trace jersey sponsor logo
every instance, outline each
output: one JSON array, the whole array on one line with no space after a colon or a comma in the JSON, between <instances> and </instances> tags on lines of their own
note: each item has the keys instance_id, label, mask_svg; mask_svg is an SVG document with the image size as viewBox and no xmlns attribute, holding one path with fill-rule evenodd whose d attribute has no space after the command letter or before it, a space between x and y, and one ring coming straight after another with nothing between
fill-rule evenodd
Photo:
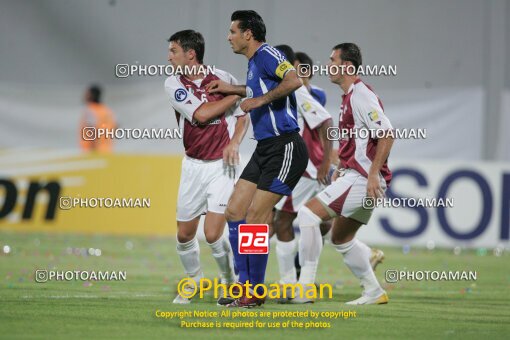
<instances>
[{"instance_id":1,"label":"jersey sponsor logo","mask_svg":"<svg viewBox=\"0 0 510 340\"><path fill-rule=\"evenodd\" d=\"M239 254L268 254L269 250L269 228L267 224L240 224L238 231L238 250Z\"/></svg>"},{"instance_id":2,"label":"jersey sponsor logo","mask_svg":"<svg viewBox=\"0 0 510 340\"><path fill-rule=\"evenodd\" d=\"M301 106L303 110L303 111L307 112L311 110L312 108L311 104L307 101L305 101ZM313 113L315 113L314 111Z\"/></svg>"},{"instance_id":3,"label":"jersey sponsor logo","mask_svg":"<svg viewBox=\"0 0 510 340\"><path fill-rule=\"evenodd\" d=\"M375 110L374 110L370 112L369 111L368 115L371 121L377 121L379 119L378 112Z\"/></svg>"},{"instance_id":4,"label":"jersey sponsor logo","mask_svg":"<svg viewBox=\"0 0 510 340\"><path fill-rule=\"evenodd\" d=\"M174 96L176 101L180 102L184 101L187 97L187 91L184 89L182 88L180 88L176 90Z\"/></svg>"},{"instance_id":5,"label":"jersey sponsor logo","mask_svg":"<svg viewBox=\"0 0 510 340\"><path fill-rule=\"evenodd\" d=\"M213 125L217 125L221 124L221 119L213 119L209 121L204 123L200 123L195 120L193 121L192 126L200 126Z\"/></svg>"},{"instance_id":6,"label":"jersey sponsor logo","mask_svg":"<svg viewBox=\"0 0 510 340\"><path fill-rule=\"evenodd\" d=\"M287 71L294 69L294 67L287 61L283 61L283 62L279 64L275 72L278 77L282 79L284 79L283 78Z\"/></svg>"}]
</instances>

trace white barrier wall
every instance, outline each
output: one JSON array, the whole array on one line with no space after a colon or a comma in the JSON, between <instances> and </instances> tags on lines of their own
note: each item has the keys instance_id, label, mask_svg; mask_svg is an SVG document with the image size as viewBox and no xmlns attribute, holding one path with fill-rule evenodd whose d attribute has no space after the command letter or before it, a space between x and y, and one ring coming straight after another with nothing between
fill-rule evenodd
<instances>
[{"instance_id":1,"label":"white barrier wall","mask_svg":"<svg viewBox=\"0 0 510 340\"><path fill-rule=\"evenodd\" d=\"M482 247L509 246L510 222L510 163L461 162L392 162L390 166L394 172L394 177L390 188L387 192L388 197L441 198L453 198L453 207L439 208L410 207L390 208L380 207L376 209L372 218L368 225L361 228L359 237L370 244L390 245L405 244L423 246L429 241L433 241L436 246L443 247L463 246L468 247Z\"/></svg>"}]
</instances>

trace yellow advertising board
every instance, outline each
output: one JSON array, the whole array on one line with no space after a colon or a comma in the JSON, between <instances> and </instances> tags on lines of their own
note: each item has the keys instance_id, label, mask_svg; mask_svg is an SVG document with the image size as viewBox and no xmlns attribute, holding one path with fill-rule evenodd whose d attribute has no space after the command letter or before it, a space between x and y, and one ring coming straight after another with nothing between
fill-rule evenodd
<instances>
[{"instance_id":1,"label":"yellow advertising board","mask_svg":"<svg viewBox=\"0 0 510 340\"><path fill-rule=\"evenodd\" d=\"M67 156L59 152L57 156L39 157L33 153L29 155L19 155L10 159L4 155L0 167L0 230L29 231L121 234L176 235L176 204L182 156L72 154Z\"/></svg>"}]
</instances>

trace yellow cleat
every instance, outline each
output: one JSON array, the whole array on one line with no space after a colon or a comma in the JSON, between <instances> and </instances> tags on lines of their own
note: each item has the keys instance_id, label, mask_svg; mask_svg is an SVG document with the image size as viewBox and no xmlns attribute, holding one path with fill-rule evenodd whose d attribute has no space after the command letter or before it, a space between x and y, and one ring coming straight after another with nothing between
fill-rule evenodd
<instances>
[{"instance_id":1,"label":"yellow cleat","mask_svg":"<svg viewBox=\"0 0 510 340\"><path fill-rule=\"evenodd\" d=\"M355 300L347 302L346 304L353 305L358 305L379 304L387 304L389 300L389 298L386 292L384 290L383 293L378 296L374 297L366 296L368 295L363 295L359 298Z\"/></svg>"}]
</instances>

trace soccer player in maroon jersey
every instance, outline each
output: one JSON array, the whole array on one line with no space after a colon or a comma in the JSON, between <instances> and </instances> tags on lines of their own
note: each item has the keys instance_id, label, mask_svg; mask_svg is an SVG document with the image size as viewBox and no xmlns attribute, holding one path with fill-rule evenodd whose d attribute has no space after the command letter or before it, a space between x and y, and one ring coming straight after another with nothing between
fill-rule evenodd
<instances>
[{"instance_id":1,"label":"soccer player in maroon jersey","mask_svg":"<svg viewBox=\"0 0 510 340\"><path fill-rule=\"evenodd\" d=\"M366 200L382 197L391 180L391 172L388 168L387 161L394 139L388 135L378 139L369 133L356 135L355 132L362 129L371 130L391 130L392 126L385 114L381 101L371 88L362 81L356 73L348 72L349 68L357 71L362 62L361 51L357 45L352 43L344 43L335 46L330 57L330 80L341 88L343 94L339 125L340 131L339 166L332 178L332 183L298 211L298 219L301 235L299 251L302 268L299 282L305 286L314 283L319 258L322 247L322 239L319 226L324 221L335 218L332 231L332 244L343 257L345 263L357 278L359 278L364 289L362 296L347 304L383 304L388 302L388 297L376 278L370 262L371 249L355 237L357 230L369 221L373 210L367 209ZM311 302L306 299L296 298L295 303ZM332 72L334 68L340 72Z\"/></svg>"},{"instance_id":2,"label":"soccer player in maroon jersey","mask_svg":"<svg viewBox=\"0 0 510 340\"><path fill-rule=\"evenodd\" d=\"M226 221L224 213L230 196L233 190L237 164L239 160L238 150L249 124L248 116L238 107L240 97L236 95L211 94L206 91L206 87L211 81L220 80L233 85L237 84L237 80L227 72L216 69L212 73L204 66L203 61L205 46L201 33L191 30L185 30L173 34L169 39L169 50L168 59L174 68L184 72L168 77L165 82L165 88L183 133L183 140L186 155L183 160L177 207L177 252L187 275L198 282L203 276L199 258L200 249L196 234L200 216L205 214L204 230L206 240L219 267L222 283L228 284L236 281L233 266L231 249L228 240L222 236ZM178 295L173 302L179 304L190 304L190 299ZM226 303L221 297L218 304Z\"/></svg>"}]
</instances>

